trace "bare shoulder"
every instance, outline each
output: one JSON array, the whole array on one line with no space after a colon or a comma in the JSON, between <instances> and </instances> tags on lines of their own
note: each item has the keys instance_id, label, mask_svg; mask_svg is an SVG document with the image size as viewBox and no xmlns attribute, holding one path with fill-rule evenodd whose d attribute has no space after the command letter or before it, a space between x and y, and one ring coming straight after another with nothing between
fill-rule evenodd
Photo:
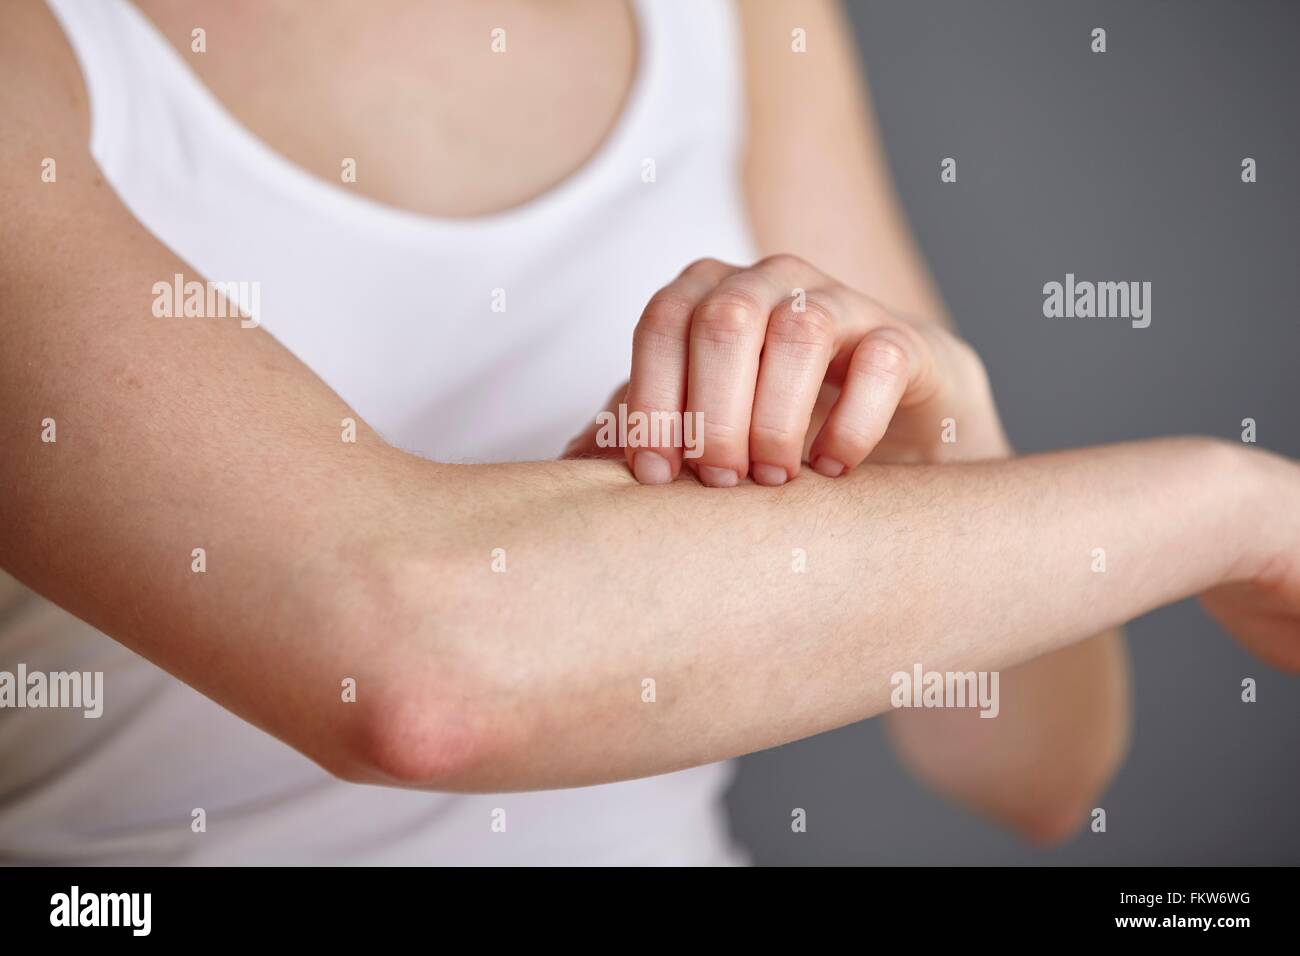
<instances>
[{"instance_id":1,"label":"bare shoulder","mask_svg":"<svg viewBox=\"0 0 1300 956\"><path fill-rule=\"evenodd\" d=\"M12 161L45 143L55 142L62 146L78 142L84 147L88 140L89 110L86 92L76 59L58 23L44 0L7 0L2 10L3 27L0 31L0 120L6 133L0 140L0 147L6 160L2 174L7 177L12 174Z\"/></svg>"},{"instance_id":2,"label":"bare shoulder","mask_svg":"<svg viewBox=\"0 0 1300 956\"><path fill-rule=\"evenodd\" d=\"M102 180L89 154L89 105L79 66L61 28L44 0L7 0L0 8L0 159L0 206L6 213L0 220L0 283L9 284L15 270L26 271L54 233L79 209L87 190L102 189ZM0 303L0 314L9 311Z\"/></svg>"},{"instance_id":3,"label":"bare shoulder","mask_svg":"<svg viewBox=\"0 0 1300 956\"><path fill-rule=\"evenodd\" d=\"M0 207L6 212L0 219L0 283L12 293L0 301L0 318L9 323L13 318L15 284L29 283L43 273L42 263L54 248L67 248L70 221L84 219L89 209L106 204L111 194L89 152L90 109L80 67L64 32L44 0L6 0L0 7Z\"/></svg>"}]
</instances>

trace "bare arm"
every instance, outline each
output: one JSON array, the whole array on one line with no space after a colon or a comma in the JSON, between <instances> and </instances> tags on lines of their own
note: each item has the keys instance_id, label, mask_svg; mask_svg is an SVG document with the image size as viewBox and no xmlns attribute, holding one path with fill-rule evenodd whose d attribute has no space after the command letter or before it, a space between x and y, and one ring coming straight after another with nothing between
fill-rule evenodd
<instances>
[{"instance_id":1,"label":"bare arm","mask_svg":"<svg viewBox=\"0 0 1300 956\"><path fill-rule=\"evenodd\" d=\"M639 487L621 464L600 461L449 467L394 451L361 424L358 443L339 441L347 405L265 333L230 320L153 318L151 284L186 269L126 213L85 157L75 74L29 36L2 42L0 64L23 63L0 83L0 203L11 212L0 224L0 450L0 567L219 702L347 778L448 789L531 788L589 783L669 770L771 746L887 709L891 674L920 662L932 670L1006 667L1227 579L1249 580L1297 538L1294 507L1269 512L1266 494L1295 495L1294 465L1200 440L1157 442L970 466L874 466L833 482L810 476L781 489L743 487L721 494L689 482ZM40 158L59 157L58 185L40 183ZM1112 573L1090 574L1089 553L1105 546ZM357 680L357 703L339 699L344 678ZM191 571L193 548L206 549L207 572ZM41 442L43 419L57 421L57 442ZM642 702L643 679L656 680L656 703ZM793 572L794 548L807 554L807 573ZM493 573L493 549L503 549L506 573Z\"/></svg>"},{"instance_id":2,"label":"bare arm","mask_svg":"<svg viewBox=\"0 0 1300 956\"><path fill-rule=\"evenodd\" d=\"M174 386L168 402L123 384L88 350L72 349L68 371L6 391L5 486L3 564L17 576L222 703L347 777L451 789L502 789L579 785L671 770L785 742L887 710L894 671L1001 669L1250 570L1253 552L1240 539L1256 523L1255 455L1201 441L1156 442L977 465L870 467L836 482L810 476L779 490L745 486L723 495L687 481L639 487L619 463L591 462L445 467L375 445L339 446L334 423L341 412L301 368L259 353L260 333L233 331L207 351L248 350L203 374L227 382L209 400ZM36 447L34 423L52 404L71 426L56 446ZM208 573L191 574L188 551L198 543L208 548ZM19 354L32 355L34 323L19 323ZM1091 548L1106 547L1110 573L1090 572ZM340 681L358 681L358 703L339 702ZM642 702L645 678L656 681L656 703ZM795 548L806 554L807 572L795 573ZM507 570L492 572L495 548Z\"/></svg>"},{"instance_id":3,"label":"bare arm","mask_svg":"<svg viewBox=\"0 0 1300 956\"><path fill-rule=\"evenodd\" d=\"M1209 540L1233 542L1251 522L1247 495L1225 508L1222 491L1245 476L1222 481L1245 454L1201 441L1167 441L976 465L874 467L834 483L809 476L778 491L744 486L722 495L686 482L651 488L634 486L624 470L591 462L480 469L466 473L451 537L464 550L436 572L453 578L458 599L453 610L422 619L429 645L446 647L478 676L447 688L489 683L465 709L492 714L471 737L485 750L466 782L485 787L575 784L661 771L766 747L888 710L891 675L919 664L940 671L1005 668L1241 572L1244 550L1207 547ZM487 554L505 547L511 562L505 575L487 573ZM1091 572L1091 549L1106 547L1110 573ZM641 702L641 679L656 680L658 703ZM794 572L795 548L807 554L807 573ZM433 576L415 569L409 591ZM651 518L666 511L676 518L670 527Z\"/></svg>"},{"instance_id":4,"label":"bare arm","mask_svg":"<svg viewBox=\"0 0 1300 956\"><path fill-rule=\"evenodd\" d=\"M809 0L796 4L737 1L745 47L748 136L744 174L745 194L760 254L793 253L802 256L846 284L868 294L896 312L950 323L947 311L913 235L895 189L869 97L863 88L851 26L834 0ZM791 53L791 30L806 30L807 53Z\"/></svg>"}]
</instances>

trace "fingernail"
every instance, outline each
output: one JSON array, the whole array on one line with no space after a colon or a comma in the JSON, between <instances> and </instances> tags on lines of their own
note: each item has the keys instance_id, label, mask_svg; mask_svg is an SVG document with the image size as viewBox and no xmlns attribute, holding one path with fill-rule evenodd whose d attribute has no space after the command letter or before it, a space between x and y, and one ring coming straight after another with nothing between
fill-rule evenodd
<instances>
[{"instance_id":1,"label":"fingernail","mask_svg":"<svg viewBox=\"0 0 1300 956\"><path fill-rule=\"evenodd\" d=\"M733 470L717 467L700 465L698 469L698 474L702 483L707 486L720 488L733 487L738 483L738 474Z\"/></svg>"},{"instance_id":2,"label":"fingernail","mask_svg":"<svg viewBox=\"0 0 1300 956\"><path fill-rule=\"evenodd\" d=\"M781 486L789 479L785 469L778 466L762 463L752 465L751 475L755 483L766 486Z\"/></svg>"},{"instance_id":3,"label":"fingernail","mask_svg":"<svg viewBox=\"0 0 1300 956\"><path fill-rule=\"evenodd\" d=\"M829 478L835 478L840 476L844 470L844 465L840 462L828 456L819 456L812 466L814 470L820 474Z\"/></svg>"},{"instance_id":4,"label":"fingernail","mask_svg":"<svg viewBox=\"0 0 1300 956\"><path fill-rule=\"evenodd\" d=\"M666 459L653 451L640 451L634 455L633 469L636 479L643 484L663 484L671 481L671 467Z\"/></svg>"}]
</instances>

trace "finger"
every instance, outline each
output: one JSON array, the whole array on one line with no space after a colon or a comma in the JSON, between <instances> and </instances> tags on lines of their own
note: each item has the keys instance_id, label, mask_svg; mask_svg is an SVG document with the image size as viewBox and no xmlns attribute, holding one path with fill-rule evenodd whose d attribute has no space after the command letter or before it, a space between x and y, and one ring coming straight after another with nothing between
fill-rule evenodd
<instances>
[{"instance_id":1,"label":"finger","mask_svg":"<svg viewBox=\"0 0 1300 956\"><path fill-rule=\"evenodd\" d=\"M800 472L805 439L829 364L834 355L842 326L833 294L808 292L783 300L770 315L759 370L749 435L750 473L755 483L778 487Z\"/></svg>"},{"instance_id":2,"label":"finger","mask_svg":"<svg viewBox=\"0 0 1300 956\"><path fill-rule=\"evenodd\" d=\"M690 319L695 308L723 279L740 271L737 267L706 258L691 264L674 281L651 297L634 333L631 372L627 394L628 443L624 452L629 466L639 482L653 484L669 482L680 472L684 444L689 437L697 443L701 436L686 434L683 416L686 401Z\"/></svg>"},{"instance_id":3,"label":"finger","mask_svg":"<svg viewBox=\"0 0 1300 956\"><path fill-rule=\"evenodd\" d=\"M861 463L880 442L900 404L929 390L933 361L922 339L906 325L887 325L874 328L864 336L852 352L841 387L841 393L811 447L809 454L813 469L828 477L837 477Z\"/></svg>"},{"instance_id":4,"label":"finger","mask_svg":"<svg viewBox=\"0 0 1300 956\"><path fill-rule=\"evenodd\" d=\"M699 456L691 463L702 483L714 487L731 487L748 474L750 430L759 366L770 314L792 291L792 287L820 275L795 258L782 256L765 259L752 268L726 278L698 305L691 316L686 405L687 413L703 417L703 440Z\"/></svg>"},{"instance_id":5,"label":"finger","mask_svg":"<svg viewBox=\"0 0 1300 956\"><path fill-rule=\"evenodd\" d=\"M813 409L801 457L801 463L811 463L810 453L812 444L819 433L840 393L840 388L828 380L823 382L822 386Z\"/></svg>"}]
</instances>

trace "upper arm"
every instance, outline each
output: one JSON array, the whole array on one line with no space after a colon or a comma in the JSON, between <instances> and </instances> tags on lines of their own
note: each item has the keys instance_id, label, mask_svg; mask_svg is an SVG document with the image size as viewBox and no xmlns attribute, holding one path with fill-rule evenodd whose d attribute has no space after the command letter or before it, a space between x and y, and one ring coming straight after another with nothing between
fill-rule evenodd
<instances>
[{"instance_id":1,"label":"upper arm","mask_svg":"<svg viewBox=\"0 0 1300 956\"><path fill-rule=\"evenodd\" d=\"M7 3L0 40L0 357L0 565L29 586L240 714L328 764L342 768L357 718L338 707L340 680L377 669L382 656L367 643L385 599L363 536L339 530L383 527L386 472L378 463L390 451L360 422L357 444L341 442L340 419L351 414L343 401L265 332L228 318L159 318L152 311L154 284L178 273L201 280L135 220L104 181L88 152L85 97L75 59L41 0ZM55 181L42 181L42 161L55 160ZM193 570L201 547L207 571Z\"/></svg>"},{"instance_id":2,"label":"upper arm","mask_svg":"<svg viewBox=\"0 0 1300 956\"><path fill-rule=\"evenodd\" d=\"M851 27L834 0L811 0L798 4L738 2L743 36L748 110L744 186L752 226L762 255L788 251L802 256L831 275L904 314L947 321L946 312L912 234L896 194L871 107L863 86ZM806 53L792 52L792 30L805 30Z\"/></svg>"}]
</instances>

